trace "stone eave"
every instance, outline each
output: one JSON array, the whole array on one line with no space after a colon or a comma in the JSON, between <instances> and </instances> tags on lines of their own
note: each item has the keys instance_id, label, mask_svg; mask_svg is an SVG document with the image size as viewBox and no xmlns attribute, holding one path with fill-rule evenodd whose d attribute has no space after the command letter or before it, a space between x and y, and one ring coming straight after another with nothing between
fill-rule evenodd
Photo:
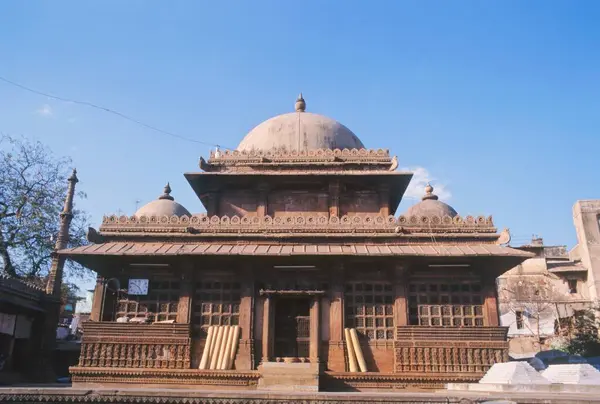
<instances>
[{"instance_id":1,"label":"stone eave","mask_svg":"<svg viewBox=\"0 0 600 404\"><path fill-rule=\"evenodd\" d=\"M271 256L275 257L294 256L358 256L391 257L399 256L412 257L510 257L522 259L531 258L531 254L509 247L492 244L484 244L478 243L462 244L438 243L414 245L402 244L378 244L366 242L350 244L330 243L300 243L268 242L253 242L240 244L233 242L194 242L188 243L166 242L109 242L70 248L59 251L59 255L72 258L78 256L140 256L153 257L213 255L218 256Z\"/></svg>"}]
</instances>

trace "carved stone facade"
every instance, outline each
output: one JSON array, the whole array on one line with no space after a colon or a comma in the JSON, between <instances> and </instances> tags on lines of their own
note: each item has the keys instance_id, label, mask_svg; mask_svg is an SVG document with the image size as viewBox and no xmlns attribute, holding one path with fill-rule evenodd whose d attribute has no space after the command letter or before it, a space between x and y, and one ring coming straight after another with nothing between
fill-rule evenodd
<instances>
[{"instance_id":1,"label":"carved stone facade","mask_svg":"<svg viewBox=\"0 0 600 404\"><path fill-rule=\"evenodd\" d=\"M498 233L490 217L459 216L427 188L420 214L401 215L395 212L413 174L397 171L398 163L386 150L301 148L302 144L340 144L353 139L346 127L340 139L333 124L304 143L298 138L297 127L299 121L289 121L290 137L300 142L291 150L252 149L247 138L241 151L213 151L208 160L200 159L201 172L184 174L206 210L206 214L181 214L187 210L174 201L167 186L163 195L131 216L106 215L99 230L89 232L90 245L61 251L61 256L70 257L100 274L91 322L85 325L81 363L72 370L74 383L135 383L215 385L257 388L264 367L286 369L285 364L306 364L306 368L319 369L318 386L322 389L403 388L410 385L437 388L446 381L476 381L491 364L506 359L505 330L498 327L495 276L528 258L531 254L505 247L505 233ZM240 327L231 369L200 370L203 356L213 345L208 329L215 326ZM367 372L350 372L345 328L355 329ZM148 290L135 294L127 288L132 279L147 281ZM278 142L269 138L259 144Z\"/></svg>"}]
</instances>

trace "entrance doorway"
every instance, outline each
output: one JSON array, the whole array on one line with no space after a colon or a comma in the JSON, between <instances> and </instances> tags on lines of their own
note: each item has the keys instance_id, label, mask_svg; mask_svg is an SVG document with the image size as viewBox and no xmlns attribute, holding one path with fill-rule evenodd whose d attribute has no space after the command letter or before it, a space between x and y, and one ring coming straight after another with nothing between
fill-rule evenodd
<instances>
[{"instance_id":1,"label":"entrance doorway","mask_svg":"<svg viewBox=\"0 0 600 404\"><path fill-rule=\"evenodd\" d=\"M281 358L286 357L309 358L310 330L310 300L305 297L278 297L275 306L274 339L274 356Z\"/></svg>"}]
</instances>

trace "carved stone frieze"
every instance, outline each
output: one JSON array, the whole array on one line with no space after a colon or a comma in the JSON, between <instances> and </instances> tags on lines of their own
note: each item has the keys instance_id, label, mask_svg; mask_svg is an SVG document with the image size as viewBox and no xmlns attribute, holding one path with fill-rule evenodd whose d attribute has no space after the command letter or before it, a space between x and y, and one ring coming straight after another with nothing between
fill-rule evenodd
<instances>
[{"instance_id":1,"label":"carved stone frieze","mask_svg":"<svg viewBox=\"0 0 600 404\"><path fill-rule=\"evenodd\" d=\"M300 233L339 232L352 233L361 232L380 232L392 234L443 233L496 233L492 217L475 216L460 217L440 216L386 216L378 214L367 215L345 216L340 217L315 214L279 217L249 215L245 216L209 216L203 214L190 216L120 216L112 215L104 217L100 229L103 236L116 232L174 232L198 234L206 233L211 234L220 233L291 232Z\"/></svg>"},{"instance_id":2,"label":"carved stone frieze","mask_svg":"<svg viewBox=\"0 0 600 404\"><path fill-rule=\"evenodd\" d=\"M74 383L109 383L142 384L150 383L157 384L172 384L176 385L195 384L199 386L205 385L224 386L235 386L248 387L255 386L260 376L259 372L253 371L211 371L192 369L147 369L102 367L90 368L78 366L69 368Z\"/></svg>"}]
</instances>

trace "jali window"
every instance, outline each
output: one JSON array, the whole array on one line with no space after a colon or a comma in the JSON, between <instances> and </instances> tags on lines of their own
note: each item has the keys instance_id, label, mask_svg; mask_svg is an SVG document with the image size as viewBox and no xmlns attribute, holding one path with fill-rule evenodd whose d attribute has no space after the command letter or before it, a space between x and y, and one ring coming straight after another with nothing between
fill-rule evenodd
<instances>
[{"instance_id":1,"label":"jali window","mask_svg":"<svg viewBox=\"0 0 600 404\"><path fill-rule=\"evenodd\" d=\"M409 286L409 320L411 325L434 326L483 326L484 322L483 315L483 297L480 283L473 281L460 282L444 281L426 281L422 282L412 282Z\"/></svg>"},{"instance_id":2,"label":"jali window","mask_svg":"<svg viewBox=\"0 0 600 404\"><path fill-rule=\"evenodd\" d=\"M194 299L194 309L193 322L195 330L206 333L210 325L238 325L241 299L240 290L240 284L235 282L206 281L197 283Z\"/></svg>"},{"instance_id":3,"label":"jali window","mask_svg":"<svg viewBox=\"0 0 600 404\"><path fill-rule=\"evenodd\" d=\"M150 281L148 291L148 295L143 296L127 295L120 297L117 304L117 318L122 317L134 318L137 317L146 317L152 322L171 320L176 320L177 316L179 296L180 294L180 282L168 281L162 281Z\"/></svg>"},{"instance_id":4,"label":"jali window","mask_svg":"<svg viewBox=\"0 0 600 404\"><path fill-rule=\"evenodd\" d=\"M363 334L370 340L394 340L394 297L391 283L350 283L346 284L344 299L345 303L345 327L352 328L356 328L357 332Z\"/></svg>"}]
</instances>

